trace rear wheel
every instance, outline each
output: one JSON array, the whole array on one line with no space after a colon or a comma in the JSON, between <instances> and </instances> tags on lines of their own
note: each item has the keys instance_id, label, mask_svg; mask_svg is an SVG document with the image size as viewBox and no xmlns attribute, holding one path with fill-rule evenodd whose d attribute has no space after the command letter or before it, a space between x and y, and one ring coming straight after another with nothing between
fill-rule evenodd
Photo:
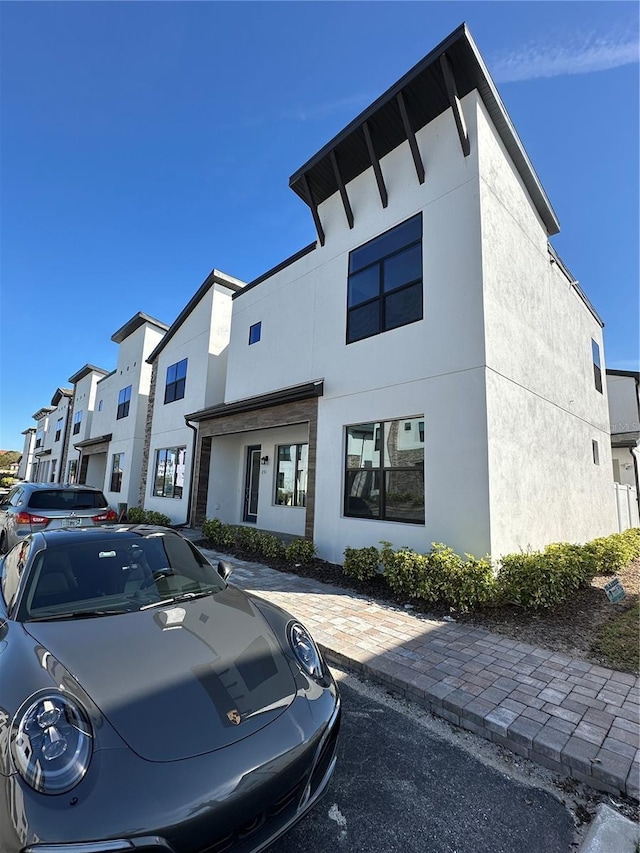
<instances>
[{"instance_id":1,"label":"rear wheel","mask_svg":"<svg viewBox=\"0 0 640 853\"><path fill-rule=\"evenodd\" d=\"M0 532L0 555L1 555L5 554L7 550L6 538L6 534L4 531Z\"/></svg>"}]
</instances>

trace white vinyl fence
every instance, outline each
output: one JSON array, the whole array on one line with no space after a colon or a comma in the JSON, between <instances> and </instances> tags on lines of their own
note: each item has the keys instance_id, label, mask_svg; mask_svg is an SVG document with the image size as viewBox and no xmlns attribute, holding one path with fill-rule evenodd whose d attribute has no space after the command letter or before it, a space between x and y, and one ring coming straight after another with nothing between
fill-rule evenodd
<instances>
[{"instance_id":1,"label":"white vinyl fence","mask_svg":"<svg viewBox=\"0 0 640 853\"><path fill-rule=\"evenodd\" d=\"M631 527L635 527L640 526L640 521L637 492L636 487L614 483L616 502L618 525L619 533Z\"/></svg>"}]
</instances>

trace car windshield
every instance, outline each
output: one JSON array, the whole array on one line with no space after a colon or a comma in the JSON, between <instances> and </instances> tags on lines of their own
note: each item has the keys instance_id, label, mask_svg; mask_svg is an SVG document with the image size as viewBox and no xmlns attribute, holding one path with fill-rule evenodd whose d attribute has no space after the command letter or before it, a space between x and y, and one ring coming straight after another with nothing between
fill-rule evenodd
<instances>
[{"instance_id":1,"label":"car windshield","mask_svg":"<svg viewBox=\"0 0 640 853\"><path fill-rule=\"evenodd\" d=\"M107 500L101 492L92 490L50 489L36 490L30 497L28 505L30 509L65 510L92 509L107 507Z\"/></svg>"},{"instance_id":2,"label":"car windshield","mask_svg":"<svg viewBox=\"0 0 640 853\"><path fill-rule=\"evenodd\" d=\"M35 557L23 597L21 616L24 621L108 615L145 609L165 602L211 594L225 587L225 583L218 573L188 541L174 534L157 533L135 538L125 537L98 538L45 549Z\"/></svg>"}]
</instances>

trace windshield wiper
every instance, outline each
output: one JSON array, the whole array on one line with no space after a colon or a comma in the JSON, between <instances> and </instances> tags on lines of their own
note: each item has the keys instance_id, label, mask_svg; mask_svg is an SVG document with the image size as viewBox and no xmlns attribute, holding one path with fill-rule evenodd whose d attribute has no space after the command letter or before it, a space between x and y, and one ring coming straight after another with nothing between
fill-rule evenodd
<instances>
[{"instance_id":1,"label":"windshield wiper","mask_svg":"<svg viewBox=\"0 0 640 853\"><path fill-rule=\"evenodd\" d=\"M192 600L198 598L206 597L218 591L218 589L213 587L211 589L204 591L179 593L174 596L144 605L139 608L141 611L157 607L173 604L181 601Z\"/></svg>"},{"instance_id":2,"label":"windshield wiper","mask_svg":"<svg viewBox=\"0 0 640 853\"><path fill-rule=\"evenodd\" d=\"M52 614L32 617L28 620L32 622L39 621L52 621L70 619L74 619L89 618L122 614L133 612L129 609L111 609L109 610L93 610L75 611L58 614Z\"/></svg>"}]
</instances>

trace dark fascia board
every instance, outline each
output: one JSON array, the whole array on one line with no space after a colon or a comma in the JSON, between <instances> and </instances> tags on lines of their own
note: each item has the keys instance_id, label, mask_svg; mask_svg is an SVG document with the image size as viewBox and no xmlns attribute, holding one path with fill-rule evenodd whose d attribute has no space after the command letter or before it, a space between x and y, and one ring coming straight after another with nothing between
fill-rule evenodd
<instances>
[{"instance_id":1,"label":"dark fascia board","mask_svg":"<svg viewBox=\"0 0 640 853\"><path fill-rule=\"evenodd\" d=\"M334 151L342 164L344 182L348 183L371 166L364 139L363 124L368 123L377 155L380 159L407 139L396 103L400 93L405 98L411 127L416 132L451 107L439 58L446 53L449 58L458 95L460 99L476 88L499 135L518 171L549 235L559 233L559 222L467 26L464 22L291 176L289 185L310 208L321 203L338 191L331 165L331 155ZM305 175L314 198L308 197L305 187Z\"/></svg>"},{"instance_id":2,"label":"dark fascia board","mask_svg":"<svg viewBox=\"0 0 640 853\"><path fill-rule=\"evenodd\" d=\"M185 421L195 423L207 420L212 420L233 414L237 414L285 404L315 397L323 396L323 380L316 380L311 382L293 386L266 394L218 405L193 413L185 415Z\"/></svg>"},{"instance_id":3,"label":"dark fascia board","mask_svg":"<svg viewBox=\"0 0 640 853\"><path fill-rule=\"evenodd\" d=\"M154 318L142 312L138 312L126 323L112 335L111 340L119 345L122 342L140 327L147 323L154 326L160 330L166 332L169 326Z\"/></svg>"},{"instance_id":4,"label":"dark fascia board","mask_svg":"<svg viewBox=\"0 0 640 853\"><path fill-rule=\"evenodd\" d=\"M69 377L68 381L74 385L91 373L95 373L103 376L107 375L108 371L90 364L85 364L82 368L70 377Z\"/></svg>"},{"instance_id":5,"label":"dark fascia board","mask_svg":"<svg viewBox=\"0 0 640 853\"><path fill-rule=\"evenodd\" d=\"M34 456L39 457L48 456L46 455L51 455L52 452L51 447L47 449L39 450L35 452L34 451Z\"/></svg>"},{"instance_id":6,"label":"dark fascia board","mask_svg":"<svg viewBox=\"0 0 640 853\"><path fill-rule=\"evenodd\" d=\"M97 384L99 384L103 381L111 376L115 375L117 373L117 369L115 369L107 373L98 380Z\"/></svg>"},{"instance_id":7,"label":"dark fascia board","mask_svg":"<svg viewBox=\"0 0 640 853\"><path fill-rule=\"evenodd\" d=\"M202 284L171 325L163 338L145 361L151 365L154 361L209 290L213 285L218 284L232 291L234 296L238 292L242 292L245 283L220 271L213 269Z\"/></svg>"},{"instance_id":8,"label":"dark fascia board","mask_svg":"<svg viewBox=\"0 0 640 853\"><path fill-rule=\"evenodd\" d=\"M34 434L36 431L35 427L29 427L20 434L25 435Z\"/></svg>"},{"instance_id":9,"label":"dark fascia board","mask_svg":"<svg viewBox=\"0 0 640 853\"><path fill-rule=\"evenodd\" d=\"M625 433L611 433L611 443L613 448L633 448L640 445L640 432Z\"/></svg>"},{"instance_id":10,"label":"dark fascia board","mask_svg":"<svg viewBox=\"0 0 640 853\"><path fill-rule=\"evenodd\" d=\"M104 435L87 439L76 444L73 446L78 449L84 448L101 443L106 442L110 442L112 438L112 434L106 434Z\"/></svg>"},{"instance_id":11,"label":"dark fascia board","mask_svg":"<svg viewBox=\"0 0 640 853\"><path fill-rule=\"evenodd\" d=\"M626 377L635 379L636 383L640 383L640 372L636 371L610 369L606 368L606 375L616 376L621 377Z\"/></svg>"},{"instance_id":12,"label":"dark fascia board","mask_svg":"<svg viewBox=\"0 0 640 853\"><path fill-rule=\"evenodd\" d=\"M314 241L269 270L250 282L241 290L235 293L232 298L235 299L254 287L286 268L316 249L317 243Z\"/></svg>"},{"instance_id":13,"label":"dark fascia board","mask_svg":"<svg viewBox=\"0 0 640 853\"><path fill-rule=\"evenodd\" d=\"M45 417L49 414L55 411L55 407L51 406L45 406L40 409L33 414L32 417L35 420L39 420Z\"/></svg>"},{"instance_id":14,"label":"dark fascia board","mask_svg":"<svg viewBox=\"0 0 640 853\"><path fill-rule=\"evenodd\" d=\"M580 286L577 280L570 271L552 245L549 242L547 245L549 254L553 263L555 263L564 275L599 325L604 328L604 322Z\"/></svg>"},{"instance_id":15,"label":"dark fascia board","mask_svg":"<svg viewBox=\"0 0 640 853\"><path fill-rule=\"evenodd\" d=\"M57 407L63 398L69 398L73 396L73 389L58 388L54 394L51 401L51 406Z\"/></svg>"}]
</instances>

